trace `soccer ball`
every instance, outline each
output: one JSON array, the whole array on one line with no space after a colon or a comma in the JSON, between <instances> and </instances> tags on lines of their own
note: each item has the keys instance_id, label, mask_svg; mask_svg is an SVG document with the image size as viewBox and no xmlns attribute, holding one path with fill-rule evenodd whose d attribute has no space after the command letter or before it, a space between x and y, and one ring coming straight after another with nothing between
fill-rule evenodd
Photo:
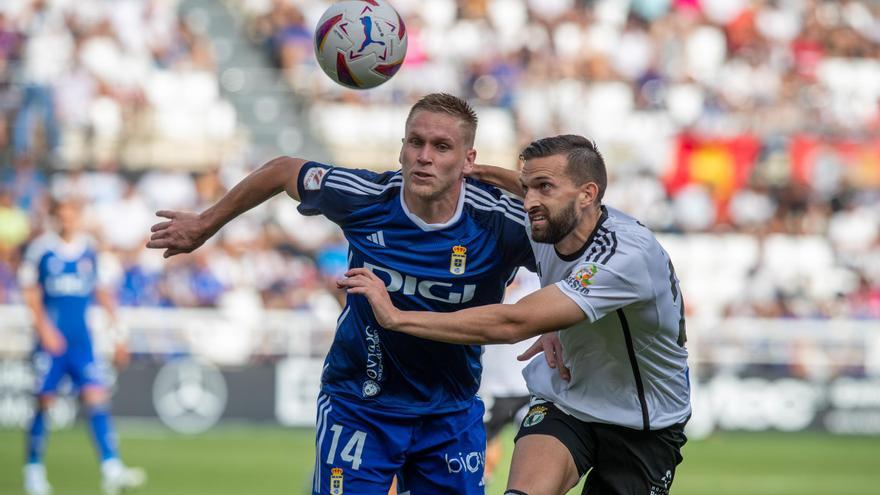
<instances>
[{"instance_id":1,"label":"soccer ball","mask_svg":"<svg viewBox=\"0 0 880 495\"><path fill-rule=\"evenodd\" d=\"M394 8L383 0L349 0L333 4L322 16L315 31L315 47L316 57L323 71L339 84L354 89L366 89L375 87L389 80L400 68L405 57L407 46L407 36L404 22Z\"/></svg>"}]
</instances>

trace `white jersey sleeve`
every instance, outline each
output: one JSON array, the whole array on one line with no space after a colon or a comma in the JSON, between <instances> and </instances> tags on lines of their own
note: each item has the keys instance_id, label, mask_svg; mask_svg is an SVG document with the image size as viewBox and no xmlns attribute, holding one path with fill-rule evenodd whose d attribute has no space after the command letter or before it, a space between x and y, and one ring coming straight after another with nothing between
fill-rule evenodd
<instances>
[{"instance_id":1,"label":"white jersey sleeve","mask_svg":"<svg viewBox=\"0 0 880 495\"><path fill-rule=\"evenodd\" d=\"M647 276L647 271L639 268L644 264L637 256L626 256L626 252L618 252L611 266L591 261L582 262L573 268L567 277L555 284L562 292L579 306L591 322L595 322L606 315L631 304L650 298L651 283Z\"/></svg>"}]
</instances>

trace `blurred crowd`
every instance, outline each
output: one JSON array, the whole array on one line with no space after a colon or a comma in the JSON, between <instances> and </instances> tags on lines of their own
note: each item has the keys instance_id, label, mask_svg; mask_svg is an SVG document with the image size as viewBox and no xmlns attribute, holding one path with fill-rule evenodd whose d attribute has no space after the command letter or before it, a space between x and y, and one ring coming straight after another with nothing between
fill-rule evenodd
<instances>
[{"instance_id":1,"label":"blurred crowd","mask_svg":"<svg viewBox=\"0 0 880 495\"><path fill-rule=\"evenodd\" d=\"M184 134L206 122L195 117L194 113L208 114L215 122L194 133L199 138L228 138L234 129L234 112L218 97L214 58L210 42L178 13L178 0L5 0L0 3L0 148L3 152L2 164L47 159L53 166L68 167L118 161L124 155L137 166L145 160L132 151L146 148L148 143L175 133Z\"/></svg>"},{"instance_id":2,"label":"blurred crowd","mask_svg":"<svg viewBox=\"0 0 880 495\"><path fill-rule=\"evenodd\" d=\"M629 113L660 110L678 130L693 127L721 133L750 132L765 136L806 131L874 135L880 130L880 5L873 1L773 0L396 0L391 2L406 20L409 45L402 84L389 84L368 92L343 91L317 72L312 50L313 27L330 2L313 0L234 0L250 20L250 35L264 46L273 63L286 70L297 91L351 102L376 103L406 102L429 91L441 89L464 95L476 103L509 108L523 140L580 127L605 136L623 130L606 128L625 121Z\"/></svg>"},{"instance_id":3,"label":"blurred crowd","mask_svg":"<svg viewBox=\"0 0 880 495\"><path fill-rule=\"evenodd\" d=\"M285 196L276 198L235 220L196 252L164 260L160 251L144 249L152 225L163 220L153 214L162 209L200 211L216 201L242 175L229 171L222 174L215 170L198 173L152 171L138 176L98 171L80 171L46 176L32 169L26 178L23 171L13 178L20 183L28 182L29 188L18 189L13 181L0 183L0 304L21 302L14 277L27 241L53 225L46 206L50 197L78 196L84 201L83 226L87 233L97 241L101 254L99 270L118 288L119 303L129 306L181 307L212 307L256 299L259 306L269 309L339 309L334 282L344 270L347 263L347 246L338 228L323 218L304 217L296 211L296 203Z\"/></svg>"},{"instance_id":4,"label":"blurred crowd","mask_svg":"<svg viewBox=\"0 0 880 495\"><path fill-rule=\"evenodd\" d=\"M344 91L320 71L311 52L313 27L330 2L309 0L237 0L232 2L247 16L250 37L264 48L269 59L284 71L293 90L316 101L335 101L353 107L401 106L430 91L450 91L467 96L474 105L508 109L521 146L537 137L570 131L596 138L609 164L611 180L606 202L633 214L657 231L677 233L744 233L762 238L775 234L822 239L832 253L830 264L812 268L829 273L828 291L818 297L807 278L776 277L760 255L746 271L748 294L729 300L722 314L774 317L880 317L880 137L880 2L851 0L395 0L391 3L405 18L409 42L405 66L392 81L369 92ZM747 169L740 180L709 179L678 183L670 175L736 175ZM750 152L741 152L740 141L750 142ZM848 154L840 150L849 146L859 150ZM720 155L700 162L701 155ZM685 170L694 165L704 171Z\"/></svg>"},{"instance_id":5,"label":"blurred crowd","mask_svg":"<svg viewBox=\"0 0 880 495\"><path fill-rule=\"evenodd\" d=\"M727 316L880 318L880 91L880 4L871 1L755 0L393 0L406 22L409 41L406 65L391 82L367 92L347 91L331 82L314 63L312 28L331 2L307 0L228 0L226 4L241 14L247 36L265 51L267 63L282 69L291 89L312 103L334 102L355 107L405 106L426 92L442 90L466 96L479 107L501 108L508 114L521 146L536 137L571 131L595 138L605 154L611 177L606 202L638 217L655 230L689 239L708 234L722 247L726 237L745 233L757 247L739 276L740 296L726 296L715 313ZM50 193L73 188L89 196L88 227L108 253L107 266L119 280L121 302L132 305L214 306L230 293L251 292L268 308L333 307L339 295L331 285L346 263L346 243L337 229L322 219L301 217L290 199L280 198L234 222L199 253L166 261L142 248L156 209L201 209L249 170L229 166L196 173L180 169L132 171L113 153L83 164L56 163L61 137L78 133L95 141L108 134L124 140L139 120L130 116L182 104L157 94L175 92L175 82L141 83L169 73L198 74L217 86L211 43L178 14L178 0L14 0L0 5L0 303L15 301L14 270L23 244L46 225L45 201ZM806 275L779 274L768 247L781 235L820 248ZM682 275L685 292L701 293L716 280ZM50 158L48 168L37 164L41 151Z\"/></svg>"}]
</instances>

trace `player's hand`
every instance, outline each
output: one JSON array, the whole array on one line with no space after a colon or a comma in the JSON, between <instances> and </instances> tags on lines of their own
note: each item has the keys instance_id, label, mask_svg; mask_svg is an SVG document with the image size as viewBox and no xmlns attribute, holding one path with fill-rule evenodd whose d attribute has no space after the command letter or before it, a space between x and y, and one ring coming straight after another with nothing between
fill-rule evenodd
<instances>
[{"instance_id":1,"label":"player's hand","mask_svg":"<svg viewBox=\"0 0 880 495\"><path fill-rule=\"evenodd\" d=\"M536 355L542 352L549 367L557 369L560 376L564 381L571 381L571 374L569 369L565 366L564 361L563 348L556 332L543 334L534 344L522 354L516 358L520 361L525 361L529 360Z\"/></svg>"},{"instance_id":2,"label":"player's hand","mask_svg":"<svg viewBox=\"0 0 880 495\"><path fill-rule=\"evenodd\" d=\"M41 332L40 333L40 346L53 356L60 356L66 351L67 345L66 340L62 334L56 328L48 328Z\"/></svg>"},{"instance_id":3,"label":"player's hand","mask_svg":"<svg viewBox=\"0 0 880 495\"><path fill-rule=\"evenodd\" d=\"M396 316L399 312L392 302L386 288L385 283L370 270L363 268L355 268L344 273L347 278L337 281L337 287L344 289L350 294L360 294L365 296L370 304L377 322L383 327L391 330L395 329Z\"/></svg>"},{"instance_id":4,"label":"player's hand","mask_svg":"<svg viewBox=\"0 0 880 495\"><path fill-rule=\"evenodd\" d=\"M201 246L211 235L206 226L198 214L189 212L184 212L161 210L156 213L157 216L170 219L156 224L151 227L152 234L146 248L165 249L163 257L168 258L178 254L191 252Z\"/></svg>"},{"instance_id":5,"label":"player's hand","mask_svg":"<svg viewBox=\"0 0 880 495\"><path fill-rule=\"evenodd\" d=\"M120 343L115 346L114 350L113 359L113 364L117 370L121 370L126 368L130 362L130 354L127 347L124 343Z\"/></svg>"}]
</instances>

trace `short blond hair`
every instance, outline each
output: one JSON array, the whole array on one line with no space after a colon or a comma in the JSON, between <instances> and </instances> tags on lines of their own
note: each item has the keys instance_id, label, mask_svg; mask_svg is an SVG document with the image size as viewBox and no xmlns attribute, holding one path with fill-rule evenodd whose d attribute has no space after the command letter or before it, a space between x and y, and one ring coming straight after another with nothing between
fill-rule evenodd
<instances>
[{"instance_id":1,"label":"short blond hair","mask_svg":"<svg viewBox=\"0 0 880 495\"><path fill-rule=\"evenodd\" d=\"M478 120L477 115L469 104L463 99L453 95L445 93L434 93L425 96L413 105L408 115L406 122L409 123L413 115L418 111L426 111L436 113L444 113L456 117L461 120L463 125L465 142L469 147L473 147Z\"/></svg>"}]
</instances>

